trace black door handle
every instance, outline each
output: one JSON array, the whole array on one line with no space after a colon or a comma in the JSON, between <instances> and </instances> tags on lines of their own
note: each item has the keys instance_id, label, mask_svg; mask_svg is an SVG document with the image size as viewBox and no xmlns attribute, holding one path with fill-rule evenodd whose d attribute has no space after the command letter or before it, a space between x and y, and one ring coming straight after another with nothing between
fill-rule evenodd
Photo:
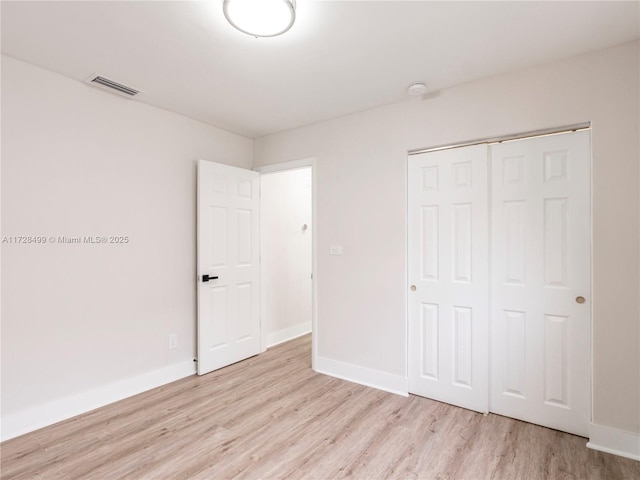
<instances>
[{"instance_id":1,"label":"black door handle","mask_svg":"<svg viewBox=\"0 0 640 480\"><path fill-rule=\"evenodd\" d=\"M205 275L202 276L202 281L205 282L209 282L207 281L218 279L218 276L210 276L205 274Z\"/></svg>"}]
</instances>

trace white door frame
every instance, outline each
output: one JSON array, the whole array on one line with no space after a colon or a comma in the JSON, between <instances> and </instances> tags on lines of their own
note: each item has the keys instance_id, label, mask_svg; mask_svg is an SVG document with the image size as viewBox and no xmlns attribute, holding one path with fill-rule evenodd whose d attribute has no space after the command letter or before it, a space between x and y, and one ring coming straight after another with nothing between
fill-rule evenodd
<instances>
[{"instance_id":1,"label":"white door frame","mask_svg":"<svg viewBox=\"0 0 640 480\"><path fill-rule=\"evenodd\" d=\"M312 277L312 369L315 369L317 354L317 260L316 250L317 238L316 217L317 219L316 202L316 176L315 167L316 159L313 157L298 160L256 167L252 169L261 174L271 173L308 167L311 167L312 179ZM265 323L266 315L265 287L265 272L262 261L260 265L261 277L261 291L260 295L261 301L261 352L266 351L266 332ZM260 244L260 252L262 258L264 246L261 235Z\"/></svg>"}]
</instances>

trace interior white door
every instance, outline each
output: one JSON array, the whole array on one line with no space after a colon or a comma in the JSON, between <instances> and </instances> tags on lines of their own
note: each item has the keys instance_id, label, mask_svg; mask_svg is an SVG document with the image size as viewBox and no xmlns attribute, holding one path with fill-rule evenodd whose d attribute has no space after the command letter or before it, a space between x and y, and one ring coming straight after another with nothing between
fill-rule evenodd
<instances>
[{"instance_id":1,"label":"interior white door","mask_svg":"<svg viewBox=\"0 0 640 480\"><path fill-rule=\"evenodd\" d=\"M488 412L488 319L489 315L488 246L487 145L479 145L412 156L408 163L408 227L409 333L409 392L481 412Z\"/></svg>"},{"instance_id":2,"label":"interior white door","mask_svg":"<svg viewBox=\"0 0 640 480\"><path fill-rule=\"evenodd\" d=\"M535 138L494 145L490 148L492 175L492 378L490 407L492 412L587 437L590 416L590 139L588 131L573 133Z\"/></svg>"},{"instance_id":3,"label":"interior white door","mask_svg":"<svg viewBox=\"0 0 640 480\"><path fill-rule=\"evenodd\" d=\"M200 160L198 164L197 235L197 279L198 317L197 324L198 374L201 375L260 353L259 280L259 174L253 171Z\"/></svg>"}]
</instances>

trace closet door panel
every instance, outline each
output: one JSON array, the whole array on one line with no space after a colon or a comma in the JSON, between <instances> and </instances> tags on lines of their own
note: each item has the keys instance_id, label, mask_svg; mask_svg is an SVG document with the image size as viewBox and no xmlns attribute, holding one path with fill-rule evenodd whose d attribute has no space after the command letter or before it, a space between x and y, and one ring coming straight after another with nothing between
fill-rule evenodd
<instances>
[{"instance_id":1,"label":"closet door panel","mask_svg":"<svg viewBox=\"0 0 640 480\"><path fill-rule=\"evenodd\" d=\"M590 418L590 179L589 132L579 132L507 142L490 147L492 178L491 197L492 245L491 392L490 407L492 412L587 437Z\"/></svg>"},{"instance_id":2,"label":"closet door panel","mask_svg":"<svg viewBox=\"0 0 640 480\"><path fill-rule=\"evenodd\" d=\"M410 158L408 170L409 196L408 214L409 284L409 392L482 412L488 412L488 247L487 146L481 145L418 155Z\"/></svg>"}]
</instances>

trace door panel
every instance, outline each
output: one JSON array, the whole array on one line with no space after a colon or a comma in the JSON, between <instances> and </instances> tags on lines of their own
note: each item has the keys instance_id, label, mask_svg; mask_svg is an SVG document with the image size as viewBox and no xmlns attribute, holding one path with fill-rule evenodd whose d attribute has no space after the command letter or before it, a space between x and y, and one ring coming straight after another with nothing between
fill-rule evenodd
<instances>
[{"instance_id":1,"label":"door panel","mask_svg":"<svg viewBox=\"0 0 640 480\"><path fill-rule=\"evenodd\" d=\"M417 287L409 293L409 392L480 411L492 412L587 437L590 417L590 234L590 132L579 132L502 143L497 145L460 148L414 156L408 163L408 283ZM486 213L487 187L491 185L491 216ZM488 157L490 161L491 183L486 177ZM487 231L491 227L490 248ZM487 320L490 305L491 322Z\"/></svg>"},{"instance_id":2,"label":"door panel","mask_svg":"<svg viewBox=\"0 0 640 480\"><path fill-rule=\"evenodd\" d=\"M418 155L410 159L408 168L409 196L408 215L409 283L417 288L409 293L409 391L413 393L482 412L488 411L488 283L487 146L474 146Z\"/></svg>"},{"instance_id":3,"label":"door panel","mask_svg":"<svg viewBox=\"0 0 640 480\"><path fill-rule=\"evenodd\" d=\"M259 174L252 171L200 160L198 164L198 220L197 224L198 318L198 374L203 374L257 354L260 350L259 283ZM203 274L218 278L203 282Z\"/></svg>"},{"instance_id":4,"label":"door panel","mask_svg":"<svg viewBox=\"0 0 640 480\"><path fill-rule=\"evenodd\" d=\"M503 143L490 148L492 175L492 360L491 411L504 415L587 437L590 413L590 179L589 132L577 132ZM582 305L575 301L580 295L587 300Z\"/></svg>"}]
</instances>

